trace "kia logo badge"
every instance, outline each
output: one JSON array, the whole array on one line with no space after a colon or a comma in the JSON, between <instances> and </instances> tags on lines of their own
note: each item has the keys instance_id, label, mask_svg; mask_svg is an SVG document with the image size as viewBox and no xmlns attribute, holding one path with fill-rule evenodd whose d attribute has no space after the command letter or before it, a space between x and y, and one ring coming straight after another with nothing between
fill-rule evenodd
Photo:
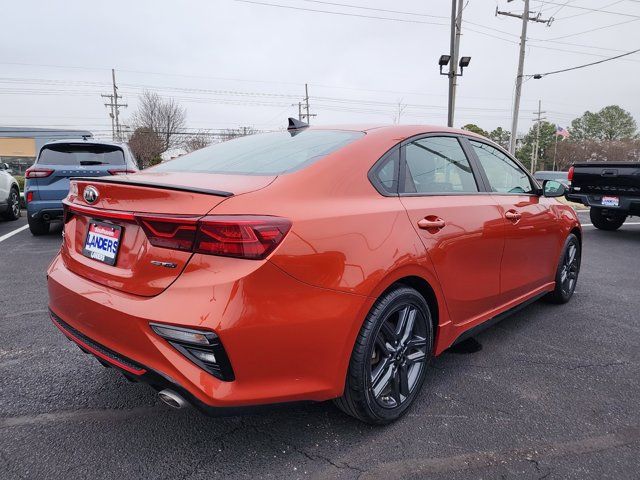
<instances>
[{"instance_id":1,"label":"kia logo badge","mask_svg":"<svg viewBox=\"0 0 640 480\"><path fill-rule=\"evenodd\" d=\"M92 204L96 202L99 194L97 189L93 186L87 186L84 190L83 196L85 201L90 204Z\"/></svg>"}]
</instances>

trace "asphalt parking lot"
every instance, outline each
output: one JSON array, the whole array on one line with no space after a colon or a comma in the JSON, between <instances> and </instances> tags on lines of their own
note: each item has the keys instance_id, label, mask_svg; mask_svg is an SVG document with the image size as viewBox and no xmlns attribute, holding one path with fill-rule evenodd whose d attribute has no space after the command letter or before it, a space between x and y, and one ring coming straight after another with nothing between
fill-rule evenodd
<instances>
[{"instance_id":1,"label":"asphalt parking lot","mask_svg":"<svg viewBox=\"0 0 640 480\"><path fill-rule=\"evenodd\" d=\"M640 478L640 463L640 224L626 225L616 232L604 232L585 226L582 269L575 297L565 306L534 304L476 337L482 348L475 353L447 352L434 361L423 392L409 414L396 423L385 427L368 427L342 414L329 403L284 409L240 417L208 418L190 410L173 411L160 402L148 386L129 383L113 369L105 369L67 340L48 320L44 271L60 245L60 230L36 239L25 230L3 240L4 235L27 223L24 217L17 222L0 222L0 478L164 478L171 479L230 478L459 479L474 478L563 479Z\"/></svg>"}]
</instances>

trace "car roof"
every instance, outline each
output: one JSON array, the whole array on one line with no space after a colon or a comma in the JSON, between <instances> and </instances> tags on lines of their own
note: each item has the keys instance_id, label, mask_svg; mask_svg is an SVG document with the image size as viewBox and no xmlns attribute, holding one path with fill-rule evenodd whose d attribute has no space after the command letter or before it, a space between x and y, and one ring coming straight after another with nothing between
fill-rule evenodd
<instances>
[{"instance_id":1,"label":"car roof","mask_svg":"<svg viewBox=\"0 0 640 480\"><path fill-rule=\"evenodd\" d=\"M431 125L397 125L375 124L349 124L345 125L312 126L311 129L334 130L339 130L358 131L368 133L382 133L391 135L398 138L406 138L425 133L446 133L486 139L487 138L470 131L443 126Z\"/></svg>"}]
</instances>

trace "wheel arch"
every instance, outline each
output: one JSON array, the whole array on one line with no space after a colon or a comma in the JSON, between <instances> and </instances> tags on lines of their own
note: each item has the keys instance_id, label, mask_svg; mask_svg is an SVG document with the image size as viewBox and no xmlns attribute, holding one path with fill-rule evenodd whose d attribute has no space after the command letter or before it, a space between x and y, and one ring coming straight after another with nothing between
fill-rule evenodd
<instances>
[{"instance_id":1,"label":"wheel arch","mask_svg":"<svg viewBox=\"0 0 640 480\"><path fill-rule=\"evenodd\" d=\"M397 285L400 284L410 287L418 291L425 300L430 310L434 336L434 344L435 342L435 336L438 332L440 308L439 310L438 301L435 292L429 283L424 278L417 276L408 276L399 279L387 288L385 292Z\"/></svg>"},{"instance_id":2,"label":"wheel arch","mask_svg":"<svg viewBox=\"0 0 640 480\"><path fill-rule=\"evenodd\" d=\"M569 233L572 234L576 235L580 244L581 247L582 245L582 231L579 226L574 226L570 231Z\"/></svg>"}]
</instances>

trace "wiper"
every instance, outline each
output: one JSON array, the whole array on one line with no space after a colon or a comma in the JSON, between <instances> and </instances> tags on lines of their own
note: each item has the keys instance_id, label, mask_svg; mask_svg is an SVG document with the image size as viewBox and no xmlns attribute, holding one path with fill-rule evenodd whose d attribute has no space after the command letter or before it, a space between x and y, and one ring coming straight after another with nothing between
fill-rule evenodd
<instances>
[{"instance_id":1,"label":"wiper","mask_svg":"<svg viewBox=\"0 0 640 480\"><path fill-rule=\"evenodd\" d=\"M80 165L82 166L101 165L106 164L106 162L104 162L96 160L87 160L85 161L80 161Z\"/></svg>"}]
</instances>

